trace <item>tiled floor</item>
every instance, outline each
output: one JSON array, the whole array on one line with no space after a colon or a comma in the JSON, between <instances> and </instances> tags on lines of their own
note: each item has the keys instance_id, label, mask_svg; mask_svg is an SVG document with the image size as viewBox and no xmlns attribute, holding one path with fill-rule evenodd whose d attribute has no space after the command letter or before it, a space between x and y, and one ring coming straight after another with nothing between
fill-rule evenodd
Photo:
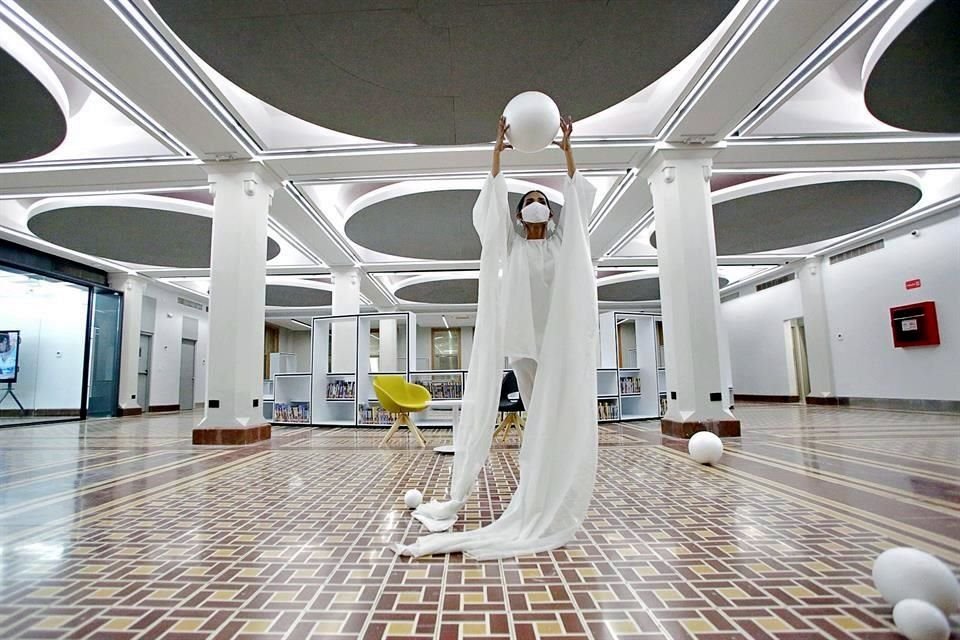
<instances>
[{"instance_id":1,"label":"tiled floor","mask_svg":"<svg viewBox=\"0 0 960 640\"><path fill-rule=\"evenodd\" d=\"M896 638L887 609L870 585L872 558L892 545L926 548L955 568L960 564L960 422L959 416L756 404L738 408L745 435L727 442L727 454L716 468L698 466L684 454L684 442L661 440L657 422L603 425L596 495L586 523L575 542L555 552L500 562L471 562L457 555L416 560L395 557L385 545L422 533L401 503L403 492L412 486L440 496L448 479L450 458L416 448L403 436L388 451L375 448L383 430L276 428L271 442L244 448L193 447L189 435L197 416L183 415L0 429L0 638L461 638L465 637L765 639ZM505 507L516 481L517 446L496 447L459 526L476 527L493 519ZM438 445L450 436L439 431L427 434Z\"/></svg>"}]
</instances>

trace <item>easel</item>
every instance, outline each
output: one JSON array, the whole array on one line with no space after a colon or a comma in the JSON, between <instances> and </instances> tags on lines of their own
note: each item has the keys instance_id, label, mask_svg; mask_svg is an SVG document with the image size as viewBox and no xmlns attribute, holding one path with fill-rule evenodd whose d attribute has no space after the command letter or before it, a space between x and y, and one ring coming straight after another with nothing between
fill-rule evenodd
<instances>
[{"instance_id":1,"label":"easel","mask_svg":"<svg viewBox=\"0 0 960 640\"><path fill-rule=\"evenodd\" d=\"M19 408L20 416L25 415L25 410L23 406L18 399L12 389L12 382L7 382L6 390L1 398L0 396L0 407L8 396L13 398Z\"/></svg>"}]
</instances>

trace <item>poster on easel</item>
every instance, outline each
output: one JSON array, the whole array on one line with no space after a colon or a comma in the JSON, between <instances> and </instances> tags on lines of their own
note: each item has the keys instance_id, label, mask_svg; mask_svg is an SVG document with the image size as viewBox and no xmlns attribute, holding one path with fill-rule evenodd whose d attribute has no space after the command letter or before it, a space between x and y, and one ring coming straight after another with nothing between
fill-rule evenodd
<instances>
[{"instance_id":1,"label":"poster on easel","mask_svg":"<svg viewBox=\"0 0 960 640\"><path fill-rule=\"evenodd\" d=\"M19 366L18 368L19 347L20 343L19 330L6 330L0 332L0 383L16 383Z\"/></svg>"}]
</instances>

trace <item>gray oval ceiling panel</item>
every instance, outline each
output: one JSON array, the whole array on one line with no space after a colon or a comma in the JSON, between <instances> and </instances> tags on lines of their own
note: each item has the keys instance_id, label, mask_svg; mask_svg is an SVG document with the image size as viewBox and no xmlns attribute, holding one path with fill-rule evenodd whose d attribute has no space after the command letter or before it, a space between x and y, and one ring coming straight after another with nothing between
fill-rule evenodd
<instances>
[{"instance_id":1,"label":"gray oval ceiling panel","mask_svg":"<svg viewBox=\"0 0 960 640\"><path fill-rule=\"evenodd\" d=\"M476 304L478 299L478 279L455 279L424 282L399 288L394 294L405 301L435 304Z\"/></svg>"},{"instance_id":2,"label":"gray oval ceiling panel","mask_svg":"<svg viewBox=\"0 0 960 640\"><path fill-rule=\"evenodd\" d=\"M267 284L266 289L266 305L284 307L304 307L327 306L332 305L332 291L299 286Z\"/></svg>"},{"instance_id":3,"label":"gray oval ceiling panel","mask_svg":"<svg viewBox=\"0 0 960 640\"><path fill-rule=\"evenodd\" d=\"M345 225L345 232L352 241L366 248L391 255L420 259L449 260L477 260L480 256L481 244L472 223L472 210L479 192L474 190L447 190L414 193L383 201L364 208L352 215ZM510 194L509 203L510 211L514 213L521 194ZM551 204L557 215L562 215L562 207Z\"/></svg>"},{"instance_id":4,"label":"gray oval ceiling panel","mask_svg":"<svg viewBox=\"0 0 960 640\"><path fill-rule=\"evenodd\" d=\"M769 251L813 243L859 231L889 220L915 205L922 193L914 186L899 182L876 180L862 180L808 185L773 190L715 204L713 208L717 249L717 255L735 255ZM651 235L651 244L656 247L656 232Z\"/></svg>"},{"instance_id":5,"label":"gray oval ceiling panel","mask_svg":"<svg viewBox=\"0 0 960 640\"><path fill-rule=\"evenodd\" d=\"M0 49L0 119L0 163L23 161L43 155L56 149L64 140L67 130L66 119L59 105L43 84L6 51Z\"/></svg>"},{"instance_id":6,"label":"gray oval ceiling panel","mask_svg":"<svg viewBox=\"0 0 960 640\"><path fill-rule=\"evenodd\" d=\"M887 124L907 130L938 133L960 133L960 3L955 0L936 0L915 18L897 37L883 53L869 76L865 91L866 105L873 115Z\"/></svg>"},{"instance_id":7,"label":"gray oval ceiling panel","mask_svg":"<svg viewBox=\"0 0 960 640\"><path fill-rule=\"evenodd\" d=\"M485 142L495 138L497 118L510 98L523 91L536 89L550 94L564 113L580 119L622 101L662 76L702 43L736 5L736 0L642 0L610 2L559 0L554 2L470 3L441 0L398 0L391 2L318 2L314 0L250 3L152 0L159 14L200 57L236 84L266 102L299 118L342 132L385 141L440 145Z\"/></svg>"},{"instance_id":8,"label":"gray oval ceiling panel","mask_svg":"<svg viewBox=\"0 0 960 640\"><path fill-rule=\"evenodd\" d=\"M190 268L204 268L210 266L212 219L203 216L157 209L116 206L98 206L94 207L71 207L53 210L35 215L28 222L29 229L40 238L54 244L87 254L118 261L158 266ZM271 259L280 253L280 247L274 240L268 239L267 260Z\"/></svg>"},{"instance_id":9,"label":"gray oval ceiling panel","mask_svg":"<svg viewBox=\"0 0 960 640\"><path fill-rule=\"evenodd\" d=\"M660 299L659 277L650 277L602 285L598 289L598 299L603 302L630 302L655 301ZM729 282L726 278L719 278L719 288L725 287Z\"/></svg>"}]
</instances>

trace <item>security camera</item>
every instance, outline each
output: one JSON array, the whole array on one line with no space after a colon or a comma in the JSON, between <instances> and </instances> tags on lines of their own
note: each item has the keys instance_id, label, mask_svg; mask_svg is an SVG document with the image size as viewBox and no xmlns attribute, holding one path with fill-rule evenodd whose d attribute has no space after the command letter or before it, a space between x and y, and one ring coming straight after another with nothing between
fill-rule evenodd
<instances>
[{"instance_id":1,"label":"security camera","mask_svg":"<svg viewBox=\"0 0 960 640\"><path fill-rule=\"evenodd\" d=\"M915 238L920 236L920 231L916 229L915 229L910 232L910 235Z\"/></svg>"}]
</instances>

